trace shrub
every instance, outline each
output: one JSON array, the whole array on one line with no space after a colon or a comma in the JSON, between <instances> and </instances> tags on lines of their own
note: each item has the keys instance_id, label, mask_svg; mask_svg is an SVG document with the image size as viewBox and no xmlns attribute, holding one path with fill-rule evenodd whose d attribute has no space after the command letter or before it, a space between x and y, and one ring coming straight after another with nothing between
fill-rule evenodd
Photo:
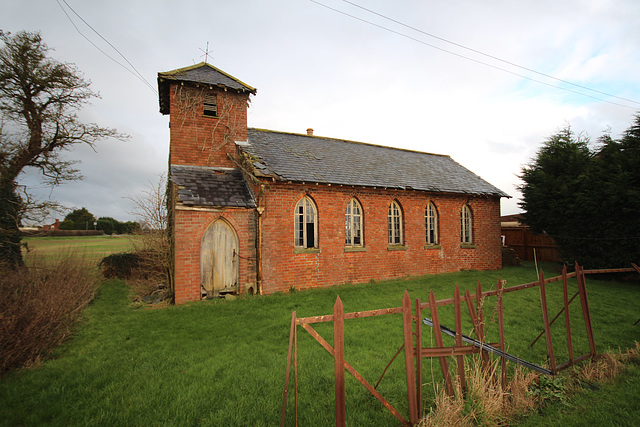
<instances>
[{"instance_id":1,"label":"shrub","mask_svg":"<svg viewBox=\"0 0 640 427\"><path fill-rule=\"evenodd\" d=\"M99 264L102 269L102 273L105 278L113 278L126 279L130 278L139 267L143 258L138 252L122 252L118 253L112 254L103 258Z\"/></svg>"},{"instance_id":2,"label":"shrub","mask_svg":"<svg viewBox=\"0 0 640 427\"><path fill-rule=\"evenodd\" d=\"M72 326L81 313L82 309L92 300L96 287L94 269L81 258L64 255L60 260L46 265L37 259L27 262L32 267L0 271L0 351L0 375L11 369L36 364L50 354L53 349L70 335Z\"/></svg>"},{"instance_id":3,"label":"shrub","mask_svg":"<svg viewBox=\"0 0 640 427\"><path fill-rule=\"evenodd\" d=\"M148 303L157 304L161 302L166 302L172 300L172 293L167 283L165 274L158 261L158 254L154 251L150 249L131 252L125 252L113 254L103 258L99 265L102 267L102 273L105 278L113 278L126 279L132 291L131 297L135 303Z\"/></svg>"}]
</instances>

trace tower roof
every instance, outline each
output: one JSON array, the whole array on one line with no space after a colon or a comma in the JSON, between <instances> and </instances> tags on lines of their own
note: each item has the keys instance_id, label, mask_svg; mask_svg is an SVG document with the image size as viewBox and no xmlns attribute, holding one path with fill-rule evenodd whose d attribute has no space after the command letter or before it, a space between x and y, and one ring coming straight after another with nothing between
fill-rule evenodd
<instances>
[{"instance_id":1,"label":"tower roof","mask_svg":"<svg viewBox=\"0 0 640 427\"><path fill-rule=\"evenodd\" d=\"M169 87L171 83L180 82L185 82L220 87L234 90L238 92L247 92L255 95L257 90L234 77L208 63L202 62L201 63L171 71L163 72L158 72L158 81L160 112L163 114L170 114L169 91Z\"/></svg>"}]
</instances>

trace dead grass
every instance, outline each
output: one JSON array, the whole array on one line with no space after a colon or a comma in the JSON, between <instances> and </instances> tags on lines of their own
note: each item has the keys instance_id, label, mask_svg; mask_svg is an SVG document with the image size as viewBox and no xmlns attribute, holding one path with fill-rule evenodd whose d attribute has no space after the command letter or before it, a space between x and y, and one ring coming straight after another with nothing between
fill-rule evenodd
<instances>
[{"instance_id":1,"label":"dead grass","mask_svg":"<svg viewBox=\"0 0 640 427\"><path fill-rule=\"evenodd\" d=\"M534 407L534 401L528 394L529 386L537 378L536 374L526 372L518 367L507 385L507 389L503 391L499 378L499 359L494 360L487 369L483 369L480 357L473 357L466 365L465 373L467 390L464 394L456 382L455 397L449 397L444 389L439 387L436 393L435 406L419 425L420 427L446 426L504 425L509 418L518 414L526 413Z\"/></svg>"},{"instance_id":2,"label":"dead grass","mask_svg":"<svg viewBox=\"0 0 640 427\"><path fill-rule=\"evenodd\" d=\"M613 353L605 353L597 355L591 362L585 365L574 368L571 376L576 379L578 386L583 382L607 382L618 376L625 368L626 364L637 362L640 358L640 343L636 342L634 347L623 352Z\"/></svg>"},{"instance_id":3,"label":"dead grass","mask_svg":"<svg viewBox=\"0 0 640 427\"><path fill-rule=\"evenodd\" d=\"M438 386L436 391L435 406L420 423L419 427L445 426L508 425L511 421L545 405L548 399L540 395L530 392L532 388L541 387L540 375L517 367L508 382L506 391L502 389L499 379L499 359L494 360L487 371L483 370L479 357L472 357L465 372L467 383L467 391L464 395L456 382L455 397L449 397L444 389ZM580 391L586 384L608 382L623 372L626 365L640 361L640 343L636 342L635 347L621 353L602 353L588 363L576 366L569 374L563 390L567 396Z\"/></svg>"},{"instance_id":4,"label":"dead grass","mask_svg":"<svg viewBox=\"0 0 640 427\"><path fill-rule=\"evenodd\" d=\"M135 308L164 308L169 307L172 303L171 293L165 283L162 282L163 276L158 276L150 278L140 277L137 275L127 280L127 284L131 290L130 294L131 306Z\"/></svg>"},{"instance_id":5,"label":"dead grass","mask_svg":"<svg viewBox=\"0 0 640 427\"><path fill-rule=\"evenodd\" d=\"M53 349L70 335L73 324L80 315L82 310L93 298L96 287L96 268L83 259L64 252L57 260L44 262L39 258L29 259L25 268L14 270L7 269L0 272L0 375L11 369L36 365L50 354Z\"/></svg>"}]
</instances>

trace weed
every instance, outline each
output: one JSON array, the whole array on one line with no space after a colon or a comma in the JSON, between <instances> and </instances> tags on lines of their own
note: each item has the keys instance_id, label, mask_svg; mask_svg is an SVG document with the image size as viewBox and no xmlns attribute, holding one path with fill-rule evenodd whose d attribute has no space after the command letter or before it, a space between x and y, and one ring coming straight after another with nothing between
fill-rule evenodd
<instances>
[{"instance_id":1,"label":"weed","mask_svg":"<svg viewBox=\"0 0 640 427\"><path fill-rule=\"evenodd\" d=\"M552 377L542 375L538 377L538 381L531 384L528 395L534 397L541 405L546 401L559 401L563 402L566 401L566 395L565 378L560 376Z\"/></svg>"}]
</instances>

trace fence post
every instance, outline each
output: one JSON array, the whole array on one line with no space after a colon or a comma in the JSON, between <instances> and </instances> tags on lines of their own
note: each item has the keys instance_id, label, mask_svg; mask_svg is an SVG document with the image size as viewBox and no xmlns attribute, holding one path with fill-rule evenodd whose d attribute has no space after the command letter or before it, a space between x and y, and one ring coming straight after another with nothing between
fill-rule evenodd
<instances>
[{"instance_id":1,"label":"fence post","mask_svg":"<svg viewBox=\"0 0 640 427\"><path fill-rule=\"evenodd\" d=\"M430 308L433 325L433 331L437 347L440 348L444 347L437 308L435 296L433 290L431 290L429 298ZM447 393L449 396L454 397L454 391L450 376L448 363L445 356L440 356L439 358L442 371L445 382Z\"/></svg>"},{"instance_id":2,"label":"fence post","mask_svg":"<svg viewBox=\"0 0 640 427\"><path fill-rule=\"evenodd\" d=\"M290 334L289 345L286 370L284 390L283 403L281 413L281 426L284 426L285 420L287 399L289 383L291 361L292 359L292 354L296 324L296 311L292 311L292 316L290 330ZM297 424L297 412L296 414L296 426ZM297 381L296 383L296 390L297 388Z\"/></svg>"},{"instance_id":3,"label":"fence post","mask_svg":"<svg viewBox=\"0 0 640 427\"><path fill-rule=\"evenodd\" d=\"M484 334L484 326L483 303L484 299L482 296L482 288L481 283L479 280L476 290L476 322L475 327L476 333L478 340L482 342L486 342ZM491 366L489 354L486 350L481 350L481 357L483 370L486 372L490 372Z\"/></svg>"},{"instance_id":4,"label":"fence post","mask_svg":"<svg viewBox=\"0 0 640 427\"><path fill-rule=\"evenodd\" d=\"M344 311L342 302L339 296L338 296L334 305L334 351L335 391L336 426L344 427L346 422L345 400L344 365Z\"/></svg>"},{"instance_id":5,"label":"fence post","mask_svg":"<svg viewBox=\"0 0 640 427\"><path fill-rule=\"evenodd\" d=\"M556 367L556 363L553 348L548 315L548 311L546 297L546 293L544 279L544 273L541 269L540 274L539 283L542 311L548 352L549 354L551 369L554 375L557 373Z\"/></svg>"},{"instance_id":6,"label":"fence post","mask_svg":"<svg viewBox=\"0 0 640 427\"><path fill-rule=\"evenodd\" d=\"M460 291L458 284L456 283L454 294L454 303L455 325L456 335L455 339L457 347L462 347L463 343L462 338L461 304ZM464 365L464 355L457 355L457 366L460 388L463 394L467 393L466 392L466 385Z\"/></svg>"},{"instance_id":7,"label":"fence post","mask_svg":"<svg viewBox=\"0 0 640 427\"><path fill-rule=\"evenodd\" d=\"M499 332L500 348L503 352L506 350L505 345L504 327L503 308L503 284L502 280L498 277L497 290L497 297L498 319ZM503 356L501 359L501 382L502 390L506 392L507 383L506 360Z\"/></svg>"},{"instance_id":8,"label":"fence post","mask_svg":"<svg viewBox=\"0 0 640 427\"><path fill-rule=\"evenodd\" d=\"M569 366L574 365L574 357L572 340L571 331L570 320L569 305L568 290L567 267L565 263L562 271L563 291L565 318L566 330L567 334L567 338L569 357Z\"/></svg>"},{"instance_id":9,"label":"fence post","mask_svg":"<svg viewBox=\"0 0 640 427\"><path fill-rule=\"evenodd\" d=\"M576 261L576 273L578 284L578 286L583 312L590 348L590 353L591 357L597 356L596 350L595 343L590 315L590 311L588 303L588 300L585 282L584 271L583 267L579 266Z\"/></svg>"},{"instance_id":10,"label":"fence post","mask_svg":"<svg viewBox=\"0 0 640 427\"><path fill-rule=\"evenodd\" d=\"M418 415L422 413L422 333L421 302L419 298L415 300L416 312L415 320L416 328L416 398Z\"/></svg>"},{"instance_id":11,"label":"fence post","mask_svg":"<svg viewBox=\"0 0 640 427\"><path fill-rule=\"evenodd\" d=\"M414 360L414 350L412 324L411 302L409 294L407 290L405 290L402 303L404 342L404 348L406 369L407 387L408 397L409 417L411 425L414 425L418 423L418 414L416 398L416 386Z\"/></svg>"}]
</instances>

